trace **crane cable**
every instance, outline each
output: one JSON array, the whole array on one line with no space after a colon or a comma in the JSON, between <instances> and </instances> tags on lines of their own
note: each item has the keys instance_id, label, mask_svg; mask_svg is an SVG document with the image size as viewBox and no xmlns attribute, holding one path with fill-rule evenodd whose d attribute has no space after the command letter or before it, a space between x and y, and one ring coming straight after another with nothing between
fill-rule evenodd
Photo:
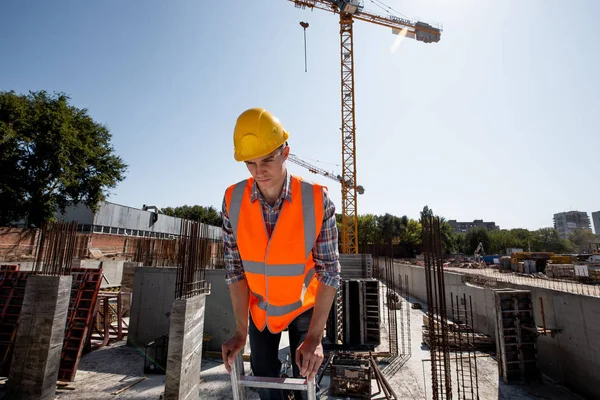
<instances>
[{"instance_id":1,"label":"crane cable","mask_svg":"<svg viewBox=\"0 0 600 400\"><path fill-rule=\"evenodd\" d=\"M391 15L394 15L394 13L405 18L405 19L410 21L410 18L391 7L382 2L378 0L370 0L371 2L386 12Z\"/></svg>"}]
</instances>

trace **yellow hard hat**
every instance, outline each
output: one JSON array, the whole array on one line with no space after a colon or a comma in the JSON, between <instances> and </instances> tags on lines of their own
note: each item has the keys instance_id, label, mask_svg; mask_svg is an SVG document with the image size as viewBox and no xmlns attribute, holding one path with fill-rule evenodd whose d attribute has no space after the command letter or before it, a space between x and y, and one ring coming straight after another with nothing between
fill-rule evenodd
<instances>
[{"instance_id":1,"label":"yellow hard hat","mask_svg":"<svg viewBox=\"0 0 600 400\"><path fill-rule=\"evenodd\" d=\"M237 119L234 131L234 157L236 161L245 161L265 156L269 154L286 142L289 137L289 133L285 130L279 120L269 112L262 108L252 108L243 112Z\"/></svg>"}]
</instances>

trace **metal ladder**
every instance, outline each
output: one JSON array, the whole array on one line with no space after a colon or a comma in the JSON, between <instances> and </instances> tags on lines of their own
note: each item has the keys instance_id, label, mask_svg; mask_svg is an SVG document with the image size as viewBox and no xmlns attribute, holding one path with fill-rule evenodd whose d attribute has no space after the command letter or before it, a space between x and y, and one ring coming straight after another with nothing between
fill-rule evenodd
<instances>
[{"instance_id":1,"label":"metal ladder","mask_svg":"<svg viewBox=\"0 0 600 400\"><path fill-rule=\"evenodd\" d=\"M234 400L243 400L247 399L245 388L247 387L290 390L306 391L308 395L308 400L316 400L316 390L315 379L281 378L262 377L250 376L245 376L242 355L240 351L236 357L235 361L231 366L231 371L230 376Z\"/></svg>"}]
</instances>

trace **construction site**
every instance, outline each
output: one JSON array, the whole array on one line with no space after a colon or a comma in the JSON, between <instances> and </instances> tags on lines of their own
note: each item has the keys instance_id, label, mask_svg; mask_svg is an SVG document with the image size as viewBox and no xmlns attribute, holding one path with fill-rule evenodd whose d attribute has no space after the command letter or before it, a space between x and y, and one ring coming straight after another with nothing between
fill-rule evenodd
<instances>
[{"instance_id":1,"label":"construction site","mask_svg":"<svg viewBox=\"0 0 600 400\"><path fill-rule=\"evenodd\" d=\"M442 26L409 19L376 1L388 14L370 13L359 0L289 0L298 10L333 13L340 28L342 174L331 173L292 154L288 161L340 184L342 193L339 256L341 282L329 313L322 342L325 356L315 380L293 377L288 335L284 332L279 348L281 371L279 378L252 376L249 339L228 374L222 358L222 344L236 333L234 313L227 282L222 227L160 214L155 206L136 208L103 202L96 211L77 204L40 227L0 227L0 399L50 400L101 399L175 400L260 399L256 388L279 388L294 400L293 390L303 391L303 399L417 399L448 400L503 399L600 400L600 350L594 344L600 337L600 249L584 254L520 251L504 256L476 254L466 257L448 256L443 249L439 216L421 215L421 251L412 258L394 258L392 239L382 247L393 249L388 257L379 251L359 252L357 198L366 191L356 180L356 159L353 24L362 23L391 29L395 35L433 46L442 39ZM300 22L305 34L308 23Z\"/></svg>"},{"instance_id":2,"label":"construction site","mask_svg":"<svg viewBox=\"0 0 600 400\"><path fill-rule=\"evenodd\" d=\"M21 252L17 259L5 252L0 275L3 385L0 390L4 398L100 399L117 398L144 399L233 399L232 381L223 364L220 346L235 330L232 305L226 285L222 244L218 228L183 220L177 239L131 238L120 250L85 246L94 234L78 232L76 222L50 223L40 231L30 252ZM316 398L431 399L598 399L598 353L593 344L598 332L600 297L599 284L574 277L568 279L506 271L483 263L453 268L442 256L439 238L439 219L433 218L423 223L423 260L397 260L365 254L340 254L342 284L327 322L323 344L326 356L316 379L319 390ZM282 381L292 381L287 335L282 335L280 353ZM238 374L250 374L248 343L239 362ZM259 398L253 388L246 388L243 398ZM553 271L552 263L545 261L546 271ZM138 210L152 218L151 211Z\"/></svg>"}]
</instances>

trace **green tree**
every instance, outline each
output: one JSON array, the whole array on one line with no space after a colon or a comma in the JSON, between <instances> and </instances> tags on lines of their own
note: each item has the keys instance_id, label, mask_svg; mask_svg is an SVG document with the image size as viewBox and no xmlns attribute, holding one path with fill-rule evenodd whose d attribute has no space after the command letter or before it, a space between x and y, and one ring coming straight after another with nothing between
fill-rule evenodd
<instances>
[{"instance_id":1,"label":"green tree","mask_svg":"<svg viewBox=\"0 0 600 400\"><path fill-rule=\"evenodd\" d=\"M542 228L533 232L532 233L531 245L532 251L541 252L568 253L573 250L573 244L567 240L564 240L560 238L556 229L550 227L546 228Z\"/></svg>"},{"instance_id":2,"label":"green tree","mask_svg":"<svg viewBox=\"0 0 600 400\"><path fill-rule=\"evenodd\" d=\"M481 242L486 253L489 253L490 245L490 238L489 233L487 229L483 227L477 227L468 231L465 238L466 246L466 253L470 255L474 254L474 253L477 248L479 243Z\"/></svg>"},{"instance_id":3,"label":"green tree","mask_svg":"<svg viewBox=\"0 0 600 400\"><path fill-rule=\"evenodd\" d=\"M377 223L380 230L381 235L381 239L385 244L396 242L394 241L399 241L405 227L402 223L402 218L401 218L388 213L377 217Z\"/></svg>"},{"instance_id":4,"label":"green tree","mask_svg":"<svg viewBox=\"0 0 600 400\"><path fill-rule=\"evenodd\" d=\"M443 247L446 254L450 254L456 250L454 235L454 230L446 220L446 218L435 215L432 209L431 210L426 204L420 214L421 218L421 224L424 218L438 217L440 222L440 233Z\"/></svg>"},{"instance_id":5,"label":"green tree","mask_svg":"<svg viewBox=\"0 0 600 400\"><path fill-rule=\"evenodd\" d=\"M421 212L421 221L426 217L432 217L434 216L433 211L434 210L430 209L426 204Z\"/></svg>"},{"instance_id":6,"label":"green tree","mask_svg":"<svg viewBox=\"0 0 600 400\"><path fill-rule=\"evenodd\" d=\"M460 253L467 254L468 252L468 246L466 240L466 233L454 233L454 242L456 251Z\"/></svg>"},{"instance_id":7,"label":"green tree","mask_svg":"<svg viewBox=\"0 0 600 400\"><path fill-rule=\"evenodd\" d=\"M510 232L514 240L512 247L519 248L523 249L524 251L528 251L530 246L532 245L533 236L532 232L526 229L520 228L512 229L511 228Z\"/></svg>"},{"instance_id":8,"label":"green tree","mask_svg":"<svg viewBox=\"0 0 600 400\"><path fill-rule=\"evenodd\" d=\"M569 235L569 239L574 246L576 251L580 253L587 253L591 252L590 244L600 242L600 236L594 235L591 231L582 229L576 229Z\"/></svg>"},{"instance_id":9,"label":"green tree","mask_svg":"<svg viewBox=\"0 0 600 400\"><path fill-rule=\"evenodd\" d=\"M364 215L358 215L358 243L361 248L366 249L365 245L371 244L378 243L380 235L379 232L379 228L377 224L377 217L372 214L368 214Z\"/></svg>"},{"instance_id":10,"label":"green tree","mask_svg":"<svg viewBox=\"0 0 600 400\"><path fill-rule=\"evenodd\" d=\"M422 226L420 222L413 219L410 219L407 223L406 229L404 231L402 237L402 243L404 243L416 247L422 244Z\"/></svg>"},{"instance_id":11,"label":"green tree","mask_svg":"<svg viewBox=\"0 0 600 400\"><path fill-rule=\"evenodd\" d=\"M523 246L523 242L513 231L507 230L495 230L489 232L490 244L490 248L485 250L490 254L505 254L507 248L520 248L527 249L527 247Z\"/></svg>"},{"instance_id":12,"label":"green tree","mask_svg":"<svg viewBox=\"0 0 600 400\"><path fill-rule=\"evenodd\" d=\"M69 97L62 93L51 95L44 91L31 92L27 95L18 95L13 91L0 93L0 224L5 225L22 219L37 226L46 221L53 220L57 210L63 212L68 205L82 203L95 211L98 203L106 198L108 190L115 187L123 179L127 166L115 153L110 143L111 136L107 127L93 120L86 109L79 109L69 104Z\"/></svg>"},{"instance_id":13,"label":"green tree","mask_svg":"<svg viewBox=\"0 0 600 400\"><path fill-rule=\"evenodd\" d=\"M170 216L175 217L196 221L210 225L217 226L222 226L222 217L221 212L217 211L213 206L206 207L198 205L191 206L185 205L178 207L168 207L160 209L160 213Z\"/></svg>"},{"instance_id":14,"label":"green tree","mask_svg":"<svg viewBox=\"0 0 600 400\"><path fill-rule=\"evenodd\" d=\"M440 233L442 241L443 246L446 254L451 254L456 252L457 247L455 242L456 242L454 231L450 225L442 216L440 219Z\"/></svg>"}]
</instances>

